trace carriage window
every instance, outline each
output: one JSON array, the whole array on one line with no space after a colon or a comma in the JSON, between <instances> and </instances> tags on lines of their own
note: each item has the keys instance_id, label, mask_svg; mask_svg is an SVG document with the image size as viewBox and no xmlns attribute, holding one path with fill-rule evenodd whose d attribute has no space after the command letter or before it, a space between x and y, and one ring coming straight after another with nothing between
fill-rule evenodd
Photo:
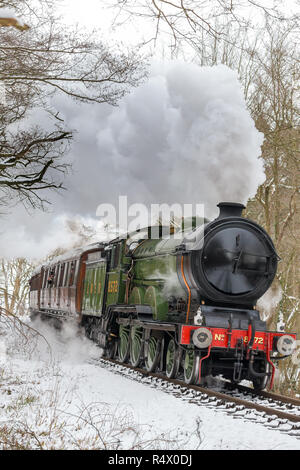
<instances>
[{"instance_id":1,"label":"carriage window","mask_svg":"<svg viewBox=\"0 0 300 470\"><path fill-rule=\"evenodd\" d=\"M50 270L46 269L45 269L44 273L43 282L43 288L46 288L47 287L47 283L48 271Z\"/></svg>"},{"instance_id":2,"label":"carriage window","mask_svg":"<svg viewBox=\"0 0 300 470\"><path fill-rule=\"evenodd\" d=\"M116 246L115 252L114 267L117 267L119 263L119 259L120 253L121 244L119 242Z\"/></svg>"},{"instance_id":3,"label":"carriage window","mask_svg":"<svg viewBox=\"0 0 300 470\"><path fill-rule=\"evenodd\" d=\"M111 269L115 269L118 266L119 262L119 258L121 245L119 242L118 244L113 246L112 248L111 257Z\"/></svg>"},{"instance_id":4,"label":"carriage window","mask_svg":"<svg viewBox=\"0 0 300 470\"><path fill-rule=\"evenodd\" d=\"M55 270L55 276L53 286L57 287L58 285L59 275L60 269L60 265L58 265L60 264L56 265Z\"/></svg>"},{"instance_id":5,"label":"carriage window","mask_svg":"<svg viewBox=\"0 0 300 470\"><path fill-rule=\"evenodd\" d=\"M115 246L113 246L111 250L111 256L110 265L110 269L113 269L114 268L115 254Z\"/></svg>"},{"instance_id":6,"label":"carriage window","mask_svg":"<svg viewBox=\"0 0 300 470\"><path fill-rule=\"evenodd\" d=\"M37 277L37 290L38 290L42 288L42 283L43 279L42 277L42 273L40 272Z\"/></svg>"},{"instance_id":7,"label":"carriage window","mask_svg":"<svg viewBox=\"0 0 300 470\"><path fill-rule=\"evenodd\" d=\"M69 264L71 263L65 263L65 270L63 284L64 287L68 285L67 282L68 277L69 273Z\"/></svg>"},{"instance_id":8,"label":"carriage window","mask_svg":"<svg viewBox=\"0 0 300 470\"><path fill-rule=\"evenodd\" d=\"M60 271L60 275L59 286L62 287L63 285L64 272L65 268L65 263L63 263L62 265L61 263Z\"/></svg>"},{"instance_id":9,"label":"carriage window","mask_svg":"<svg viewBox=\"0 0 300 470\"><path fill-rule=\"evenodd\" d=\"M72 261L71 263L70 270L69 282L69 286L72 286L74 284L75 276L75 272L77 263L77 259L76 261Z\"/></svg>"},{"instance_id":10,"label":"carriage window","mask_svg":"<svg viewBox=\"0 0 300 470\"><path fill-rule=\"evenodd\" d=\"M48 269L47 281L46 282L46 287L49 288L53 287L55 275L55 269L56 268L52 267Z\"/></svg>"}]
</instances>

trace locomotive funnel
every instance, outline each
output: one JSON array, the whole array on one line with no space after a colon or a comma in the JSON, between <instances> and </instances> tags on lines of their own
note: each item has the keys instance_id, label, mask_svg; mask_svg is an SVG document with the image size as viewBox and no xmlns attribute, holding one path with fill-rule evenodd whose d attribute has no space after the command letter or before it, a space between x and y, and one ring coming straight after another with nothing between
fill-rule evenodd
<instances>
[{"instance_id":1,"label":"locomotive funnel","mask_svg":"<svg viewBox=\"0 0 300 470\"><path fill-rule=\"evenodd\" d=\"M216 206L219 207L220 212L218 217L216 219L220 219L228 217L241 217L242 211L245 207L243 204L230 202L221 202Z\"/></svg>"}]
</instances>

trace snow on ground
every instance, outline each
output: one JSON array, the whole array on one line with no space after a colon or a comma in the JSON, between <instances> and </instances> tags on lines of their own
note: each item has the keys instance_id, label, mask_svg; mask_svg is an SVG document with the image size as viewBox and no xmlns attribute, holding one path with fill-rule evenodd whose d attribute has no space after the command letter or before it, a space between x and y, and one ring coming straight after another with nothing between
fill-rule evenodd
<instances>
[{"instance_id":1,"label":"snow on ground","mask_svg":"<svg viewBox=\"0 0 300 470\"><path fill-rule=\"evenodd\" d=\"M39 321L30 324L45 336L37 337L34 331L28 331L18 327L18 334L2 320L0 324L0 448L61 449L186 449L300 449L300 440L242 419L236 419L220 411L189 403L164 392L113 373L104 368L88 363L89 358L100 357L100 350L85 337L77 335L73 327L67 326L60 332Z\"/></svg>"}]
</instances>

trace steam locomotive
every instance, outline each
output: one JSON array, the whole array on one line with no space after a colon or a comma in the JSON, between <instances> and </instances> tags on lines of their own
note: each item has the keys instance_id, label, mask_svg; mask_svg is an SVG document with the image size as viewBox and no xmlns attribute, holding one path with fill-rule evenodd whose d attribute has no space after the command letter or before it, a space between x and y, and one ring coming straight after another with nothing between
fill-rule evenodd
<instances>
[{"instance_id":1,"label":"steam locomotive","mask_svg":"<svg viewBox=\"0 0 300 470\"><path fill-rule=\"evenodd\" d=\"M74 319L83 326L88 337L95 341L109 358L117 358L121 362L143 367L150 371L160 370L169 378L183 376L186 383L201 383L208 376L220 375L236 384L245 379L251 381L255 389L263 389L268 385L272 388L275 370L274 361L291 355L295 346L296 335L268 330L256 307L256 302L270 286L276 273L278 257L271 239L264 229L254 222L242 217L243 204L223 202L218 204L220 212L218 217L190 230L181 230L165 237L162 226L146 228L105 243L98 243L67 253L36 270L30 280L30 308L32 316L53 317L58 320Z\"/></svg>"}]
</instances>

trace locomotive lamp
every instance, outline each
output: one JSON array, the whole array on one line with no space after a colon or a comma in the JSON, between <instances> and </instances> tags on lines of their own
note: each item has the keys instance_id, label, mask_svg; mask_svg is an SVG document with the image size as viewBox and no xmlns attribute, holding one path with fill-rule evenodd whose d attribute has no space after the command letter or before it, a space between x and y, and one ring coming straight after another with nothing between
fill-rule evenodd
<instances>
[{"instance_id":1,"label":"locomotive lamp","mask_svg":"<svg viewBox=\"0 0 300 470\"><path fill-rule=\"evenodd\" d=\"M285 356L287 355L291 355L294 351L296 347L296 341L292 336L288 335L283 335L278 338L276 346L278 352L283 355Z\"/></svg>"},{"instance_id":2,"label":"locomotive lamp","mask_svg":"<svg viewBox=\"0 0 300 470\"><path fill-rule=\"evenodd\" d=\"M192 338L192 340L195 346L201 349L203 349L209 347L212 342L212 334L210 330L206 328L202 327L204 328L199 328L194 331Z\"/></svg>"}]
</instances>

